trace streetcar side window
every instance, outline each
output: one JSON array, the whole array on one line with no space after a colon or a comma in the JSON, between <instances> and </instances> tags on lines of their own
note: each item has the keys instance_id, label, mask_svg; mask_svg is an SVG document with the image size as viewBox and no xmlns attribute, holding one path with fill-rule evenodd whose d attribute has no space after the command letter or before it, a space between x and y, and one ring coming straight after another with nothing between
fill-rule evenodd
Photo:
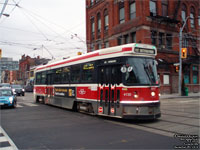
<instances>
[{"instance_id":1,"label":"streetcar side window","mask_svg":"<svg viewBox=\"0 0 200 150\"><path fill-rule=\"evenodd\" d=\"M80 81L80 77L81 77L80 73L81 67L80 69L80 64L72 66L71 67L71 82L74 83L79 83Z\"/></svg>"},{"instance_id":2,"label":"streetcar side window","mask_svg":"<svg viewBox=\"0 0 200 150\"><path fill-rule=\"evenodd\" d=\"M40 84L46 84L46 72L42 72L41 77Z\"/></svg>"},{"instance_id":3,"label":"streetcar side window","mask_svg":"<svg viewBox=\"0 0 200 150\"><path fill-rule=\"evenodd\" d=\"M94 81L94 76L95 78L94 74L94 70L95 68L94 63L86 63L82 65L82 80L80 80L84 83L90 83Z\"/></svg>"},{"instance_id":4,"label":"streetcar side window","mask_svg":"<svg viewBox=\"0 0 200 150\"><path fill-rule=\"evenodd\" d=\"M54 84L60 84L61 82L61 78L62 70L63 69L59 68L55 70L54 77Z\"/></svg>"},{"instance_id":5,"label":"streetcar side window","mask_svg":"<svg viewBox=\"0 0 200 150\"><path fill-rule=\"evenodd\" d=\"M41 73L36 73L36 85L40 84L41 78Z\"/></svg>"},{"instance_id":6,"label":"streetcar side window","mask_svg":"<svg viewBox=\"0 0 200 150\"><path fill-rule=\"evenodd\" d=\"M64 67L62 73L62 83L70 83L70 67Z\"/></svg>"}]
</instances>

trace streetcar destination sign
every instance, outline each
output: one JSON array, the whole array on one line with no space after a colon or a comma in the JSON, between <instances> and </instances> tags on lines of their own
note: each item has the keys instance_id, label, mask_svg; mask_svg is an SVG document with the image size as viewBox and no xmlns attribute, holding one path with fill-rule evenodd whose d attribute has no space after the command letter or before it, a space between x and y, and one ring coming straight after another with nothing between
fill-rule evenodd
<instances>
[{"instance_id":1,"label":"streetcar destination sign","mask_svg":"<svg viewBox=\"0 0 200 150\"><path fill-rule=\"evenodd\" d=\"M133 50L137 53L150 54L155 54L155 49L151 49L139 48L138 47Z\"/></svg>"}]
</instances>

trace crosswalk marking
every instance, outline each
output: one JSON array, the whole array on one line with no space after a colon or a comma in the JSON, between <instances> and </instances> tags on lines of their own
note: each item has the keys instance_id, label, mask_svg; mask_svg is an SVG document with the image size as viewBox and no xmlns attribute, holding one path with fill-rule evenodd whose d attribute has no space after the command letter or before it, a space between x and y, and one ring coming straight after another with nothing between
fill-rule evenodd
<instances>
[{"instance_id":1,"label":"crosswalk marking","mask_svg":"<svg viewBox=\"0 0 200 150\"><path fill-rule=\"evenodd\" d=\"M0 137L0 142L4 142L8 140L3 136L4 137Z\"/></svg>"},{"instance_id":2,"label":"crosswalk marking","mask_svg":"<svg viewBox=\"0 0 200 150\"><path fill-rule=\"evenodd\" d=\"M20 108L27 106L32 107L34 107L39 106L39 105L32 103L17 103L17 107Z\"/></svg>"},{"instance_id":3,"label":"crosswalk marking","mask_svg":"<svg viewBox=\"0 0 200 150\"><path fill-rule=\"evenodd\" d=\"M18 149L14 143L9 137L0 125L0 134L4 136L1 136L0 139L0 150L18 150ZM3 147L3 143L6 143L8 145L4 145Z\"/></svg>"}]
</instances>

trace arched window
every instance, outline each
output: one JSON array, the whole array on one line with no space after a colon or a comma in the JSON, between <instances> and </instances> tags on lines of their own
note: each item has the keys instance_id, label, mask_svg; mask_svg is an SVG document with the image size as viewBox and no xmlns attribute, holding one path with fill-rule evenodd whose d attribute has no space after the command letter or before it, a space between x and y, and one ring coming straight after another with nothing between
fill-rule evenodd
<instances>
[{"instance_id":1,"label":"arched window","mask_svg":"<svg viewBox=\"0 0 200 150\"><path fill-rule=\"evenodd\" d=\"M150 7L150 16L156 16L157 11L156 6L156 2L158 1L154 0L150 0L150 5L149 3Z\"/></svg>"},{"instance_id":2,"label":"arched window","mask_svg":"<svg viewBox=\"0 0 200 150\"><path fill-rule=\"evenodd\" d=\"M120 24L125 22L125 15L124 2L119 2L119 22Z\"/></svg>"},{"instance_id":3,"label":"arched window","mask_svg":"<svg viewBox=\"0 0 200 150\"><path fill-rule=\"evenodd\" d=\"M194 7L191 7L190 12L190 20L191 28L195 28L195 20L194 22L195 15L195 11Z\"/></svg>"},{"instance_id":4,"label":"arched window","mask_svg":"<svg viewBox=\"0 0 200 150\"><path fill-rule=\"evenodd\" d=\"M94 17L91 17L90 21L91 19L91 39L94 40L95 32L95 26Z\"/></svg>"},{"instance_id":5,"label":"arched window","mask_svg":"<svg viewBox=\"0 0 200 150\"><path fill-rule=\"evenodd\" d=\"M109 22L108 14L108 10L106 8L104 11L104 30L108 30Z\"/></svg>"},{"instance_id":6,"label":"arched window","mask_svg":"<svg viewBox=\"0 0 200 150\"><path fill-rule=\"evenodd\" d=\"M184 4L183 3L182 8L181 14L182 20L184 23L186 20L186 5Z\"/></svg>"},{"instance_id":7,"label":"arched window","mask_svg":"<svg viewBox=\"0 0 200 150\"><path fill-rule=\"evenodd\" d=\"M166 16L164 17L168 16L168 0L162 0L162 16Z\"/></svg>"},{"instance_id":8,"label":"arched window","mask_svg":"<svg viewBox=\"0 0 200 150\"><path fill-rule=\"evenodd\" d=\"M130 16L130 20L136 18L136 10L135 1L129 1L129 8L130 14L129 12Z\"/></svg>"},{"instance_id":9,"label":"arched window","mask_svg":"<svg viewBox=\"0 0 200 150\"><path fill-rule=\"evenodd\" d=\"M97 32L98 38L100 38L101 32L101 16L99 12L97 15Z\"/></svg>"},{"instance_id":10,"label":"arched window","mask_svg":"<svg viewBox=\"0 0 200 150\"><path fill-rule=\"evenodd\" d=\"M97 15L97 26L98 32L101 32L101 16L99 12Z\"/></svg>"}]
</instances>

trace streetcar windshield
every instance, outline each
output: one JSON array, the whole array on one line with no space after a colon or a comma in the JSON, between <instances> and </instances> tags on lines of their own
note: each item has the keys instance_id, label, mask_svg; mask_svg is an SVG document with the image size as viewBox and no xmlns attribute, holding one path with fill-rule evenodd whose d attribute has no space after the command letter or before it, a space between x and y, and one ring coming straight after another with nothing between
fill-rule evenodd
<instances>
[{"instance_id":1,"label":"streetcar windshield","mask_svg":"<svg viewBox=\"0 0 200 150\"><path fill-rule=\"evenodd\" d=\"M158 80L156 64L157 64L155 60L151 58L141 58L130 57L126 58L126 66L124 66L124 68L126 67L125 75L125 85L153 85L158 84Z\"/></svg>"}]
</instances>

